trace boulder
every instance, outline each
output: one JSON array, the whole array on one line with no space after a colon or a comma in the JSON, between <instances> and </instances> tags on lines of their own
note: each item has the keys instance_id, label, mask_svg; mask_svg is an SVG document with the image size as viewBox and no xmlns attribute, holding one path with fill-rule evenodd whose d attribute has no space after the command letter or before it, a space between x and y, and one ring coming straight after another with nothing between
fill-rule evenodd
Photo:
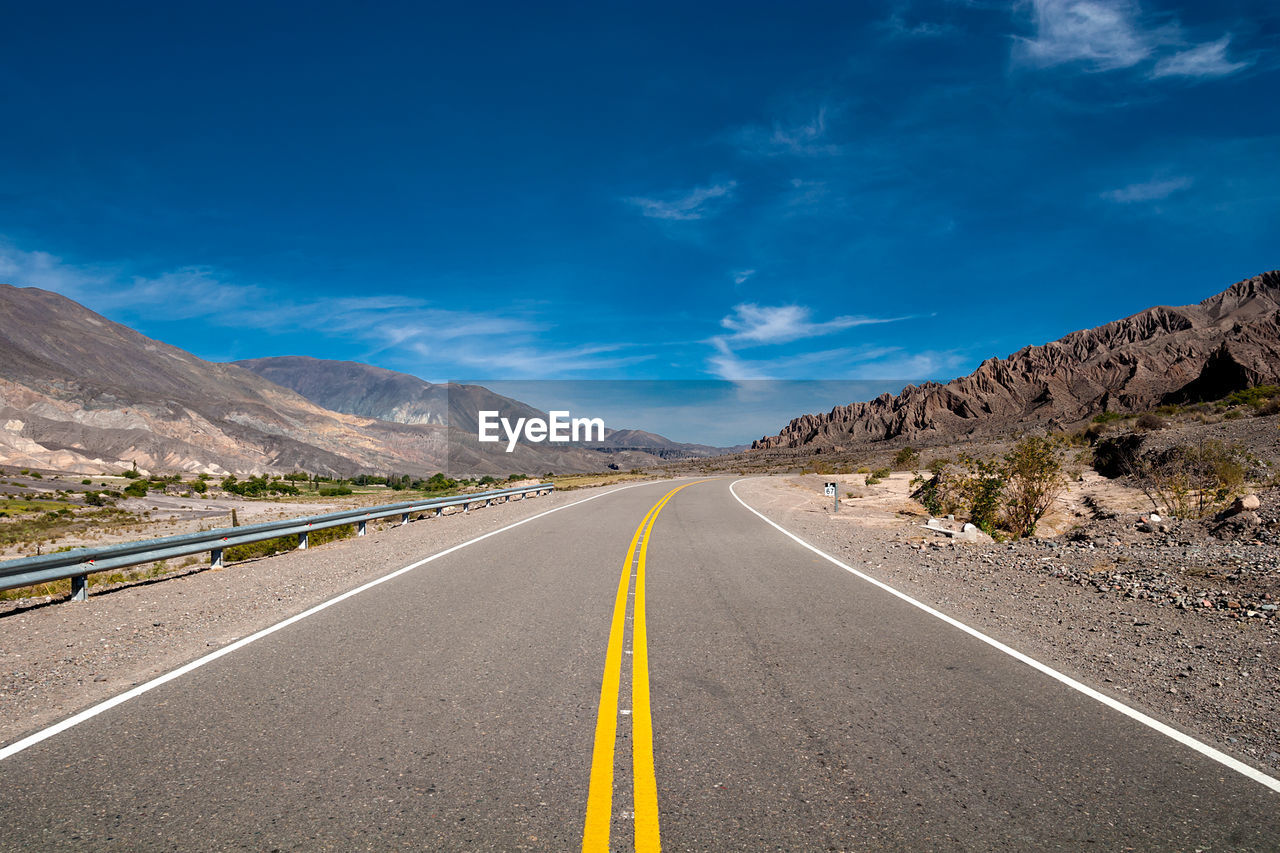
<instances>
[{"instance_id":1,"label":"boulder","mask_svg":"<svg viewBox=\"0 0 1280 853\"><path fill-rule=\"evenodd\" d=\"M1230 506L1233 513L1239 513L1249 511L1255 511L1259 509L1261 505L1258 495L1254 494L1250 494L1239 498Z\"/></svg>"}]
</instances>

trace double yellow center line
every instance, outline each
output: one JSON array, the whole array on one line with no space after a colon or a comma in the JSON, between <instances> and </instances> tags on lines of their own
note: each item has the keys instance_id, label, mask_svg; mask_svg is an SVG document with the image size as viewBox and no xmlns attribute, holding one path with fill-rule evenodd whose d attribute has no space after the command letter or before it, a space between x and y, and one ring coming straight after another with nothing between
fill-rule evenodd
<instances>
[{"instance_id":1,"label":"double yellow center line","mask_svg":"<svg viewBox=\"0 0 1280 853\"><path fill-rule=\"evenodd\" d=\"M660 850L659 819L653 749L645 607L645 566L650 535L658 514L675 493L697 482L682 485L670 491L650 509L632 537L617 590L607 650L595 737L582 850L586 853L600 853L609 849L619 697L627 605L632 571L634 566L636 581L632 642L632 705L633 777L635 848L638 853L655 853Z\"/></svg>"}]
</instances>

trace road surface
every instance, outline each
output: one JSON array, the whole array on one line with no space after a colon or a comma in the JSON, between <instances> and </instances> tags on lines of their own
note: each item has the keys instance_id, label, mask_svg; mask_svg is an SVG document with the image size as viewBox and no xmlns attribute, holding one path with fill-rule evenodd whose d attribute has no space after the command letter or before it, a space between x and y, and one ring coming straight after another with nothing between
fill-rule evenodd
<instances>
[{"instance_id":1,"label":"road surface","mask_svg":"<svg viewBox=\"0 0 1280 853\"><path fill-rule=\"evenodd\" d=\"M1113 709L837 566L765 523L735 499L728 480L644 483L550 512L441 556L275 631L0 760L0 849L161 850L234 849L269 850L786 850L1275 850L1280 843L1280 793Z\"/></svg>"}]
</instances>

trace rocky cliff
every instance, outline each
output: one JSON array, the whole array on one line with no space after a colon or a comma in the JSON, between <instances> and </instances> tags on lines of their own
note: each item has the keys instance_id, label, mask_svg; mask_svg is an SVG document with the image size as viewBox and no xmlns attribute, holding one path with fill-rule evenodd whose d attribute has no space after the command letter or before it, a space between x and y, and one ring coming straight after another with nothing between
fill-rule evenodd
<instances>
[{"instance_id":1,"label":"rocky cliff","mask_svg":"<svg viewBox=\"0 0 1280 853\"><path fill-rule=\"evenodd\" d=\"M848 446L898 438L962 436L1004 430L1021 425L1070 424L1104 411L1140 411L1164 403L1216 398L1254 384L1280 383L1280 272L1272 271L1234 284L1226 290L1193 306L1156 307L1096 328L1074 332L1054 342L1024 348L1006 358L985 360L973 374L943 384L933 383L907 387L899 394L838 407L825 414L808 414L792 420L779 434L754 441L752 449Z\"/></svg>"}]
</instances>

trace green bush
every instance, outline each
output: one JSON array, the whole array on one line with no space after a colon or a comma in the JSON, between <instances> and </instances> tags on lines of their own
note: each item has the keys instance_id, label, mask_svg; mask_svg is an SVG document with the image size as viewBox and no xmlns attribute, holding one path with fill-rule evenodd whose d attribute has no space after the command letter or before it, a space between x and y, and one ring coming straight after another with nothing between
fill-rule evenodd
<instances>
[{"instance_id":1,"label":"green bush","mask_svg":"<svg viewBox=\"0 0 1280 853\"><path fill-rule=\"evenodd\" d=\"M892 466L894 470L904 471L913 470L919 465L920 459L920 455L918 451L911 447L907 446L898 451L893 460Z\"/></svg>"},{"instance_id":2,"label":"green bush","mask_svg":"<svg viewBox=\"0 0 1280 853\"><path fill-rule=\"evenodd\" d=\"M138 479L132 481L123 491L125 496L140 498L146 496L148 490L147 481Z\"/></svg>"},{"instance_id":3,"label":"green bush","mask_svg":"<svg viewBox=\"0 0 1280 853\"><path fill-rule=\"evenodd\" d=\"M1272 385L1257 386L1232 393L1225 398L1225 402L1234 405L1247 405L1256 409L1261 409L1271 401L1280 397L1280 386Z\"/></svg>"},{"instance_id":4,"label":"green bush","mask_svg":"<svg viewBox=\"0 0 1280 853\"><path fill-rule=\"evenodd\" d=\"M1225 506L1242 492L1245 481L1247 457L1242 448L1215 440L1206 440L1197 445L1179 445L1138 457L1131 466L1133 480L1156 506L1162 506L1172 515L1183 518L1202 518Z\"/></svg>"},{"instance_id":5,"label":"green bush","mask_svg":"<svg viewBox=\"0 0 1280 853\"><path fill-rule=\"evenodd\" d=\"M226 492L246 497L261 497L271 494L279 494L296 495L300 493L296 486L277 480L271 480L264 474L257 477L251 477L243 481L238 481L234 475L229 475L220 482L221 488Z\"/></svg>"},{"instance_id":6,"label":"green bush","mask_svg":"<svg viewBox=\"0 0 1280 853\"><path fill-rule=\"evenodd\" d=\"M322 497L333 497L349 495L353 494L352 488L344 486L338 486L334 487L319 488L318 494Z\"/></svg>"},{"instance_id":7,"label":"green bush","mask_svg":"<svg viewBox=\"0 0 1280 853\"><path fill-rule=\"evenodd\" d=\"M1007 483L1007 493L1004 506L1009 529L1016 537L1033 535L1037 525L1066 487L1056 443L1051 439L1035 436L1026 436L1006 456L1002 474Z\"/></svg>"}]
</instances>

